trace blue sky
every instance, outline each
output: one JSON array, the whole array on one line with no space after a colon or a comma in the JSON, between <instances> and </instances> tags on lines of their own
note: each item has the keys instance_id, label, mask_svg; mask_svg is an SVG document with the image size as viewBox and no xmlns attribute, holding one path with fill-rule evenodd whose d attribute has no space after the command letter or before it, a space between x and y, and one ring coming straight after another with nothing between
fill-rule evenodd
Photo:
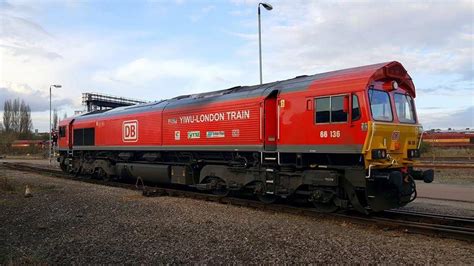
<instances>
[{"instance_id":1,"label":"blue sky","mask_svg":"<svg viewBox=\"0 0 474 266\"><path fill-rule=\"evenodd\" d=\"M63 113L72 114L74 110L82 109L80 98L82 92L99 92L147 100L156 100L187 94L258 83L258 52L256 7L258 2L249 0L213 1L71 1L0 1L1 28L0 37L0 101L15 97L22 97L32 106L34 128L46 131L48 122L48 89L50 84L59 83L64 88L54 90L53 104ZM312 74L344 68L395 60L404 64L414 80L418 95L416 101L420 119L425 128L457 128L474 127L473 54L473 3L469 1L317 1L270 1L275 10L262 12L263 37L264 81L282 80L305 74Z\"/></svg>"}]
</instances>

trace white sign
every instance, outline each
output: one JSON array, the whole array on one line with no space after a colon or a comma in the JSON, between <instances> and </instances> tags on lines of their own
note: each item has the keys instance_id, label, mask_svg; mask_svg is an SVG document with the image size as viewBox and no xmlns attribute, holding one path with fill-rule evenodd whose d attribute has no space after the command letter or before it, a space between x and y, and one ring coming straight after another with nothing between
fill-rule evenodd
<instances>
[{"instance_id":1,"label":"white sign","mask_svg":"<svg viewBox=\"0 0 474 266\"><path fill-rule=\"evenodd\" d=\"M122 136L123 142L134 142L138 141L138 121L136 120L131 120L129 121L124 121L122 125Z\"/></svg>"},{"instance_id":2,"label":"white sign","mask_svg":"<svg viewBox=\"0 0 474 266\"><path fill-rule=\"evenodd\" d=\"M225 132L223 131L207 131L206 133L206 137L209 138L224 138L225 136Z\"/></svg>"},{"instance_id":3,"label":"white sign","mask_svg":"<svg viewBox=\"0 0 474 266\"><path fill-rule=\"evenodd\" d=\"M240 133L239 129L233 129L232 132L232 137L239 137Z\"/></svg>"},{"instance_id":4,"label":"white sign","mask_svg":"<svg viewBox=\"0 0 474 266\"><path fill-rule=\"evenodd\" d=\"M228 121L241 120L245 120L250 119L250 110L240 110L238 111L232 111L216 113L205 114L195 115L190 115L178 117L181 124L202 123L209 122Z\"/></svg>"},{"instance_id":5,"label":"white sign","mask_svg":"<svg viewBox=\"0 0 474 266\"><path fill-rule=\"evenodd\" d=\"M199 139L200 137L200 131L190 131L186 134L188 135L188 139Z\"/></svg>"}]
</instances>

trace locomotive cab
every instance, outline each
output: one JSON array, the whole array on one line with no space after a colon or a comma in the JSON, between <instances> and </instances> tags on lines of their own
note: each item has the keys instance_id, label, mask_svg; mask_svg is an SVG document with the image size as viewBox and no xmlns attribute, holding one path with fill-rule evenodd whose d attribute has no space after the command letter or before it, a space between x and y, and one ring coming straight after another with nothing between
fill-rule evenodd
<instances>
[{"instance_id":1,"label":"locomotive cab","mask_svg":"<svg viewBox=\"0 0 474 266\"><path fill-rule=\"evenodd\" d=\"M414 100L415 93L411 83L398 79L392 80L376 81L369 85L366 94L368 106L368 122L364 123L362 129L367 131L366 141L363 148L365 166L367 170L367 201L372 210L376 211L405 205L416 198L416 188L415 179L421 179L428 183L433 181L433 171L413 171L413 165L420 156L419 150L423 129L417 118ZM401 80L402 85L398 85Z\"/></svg>"}]
</instances>

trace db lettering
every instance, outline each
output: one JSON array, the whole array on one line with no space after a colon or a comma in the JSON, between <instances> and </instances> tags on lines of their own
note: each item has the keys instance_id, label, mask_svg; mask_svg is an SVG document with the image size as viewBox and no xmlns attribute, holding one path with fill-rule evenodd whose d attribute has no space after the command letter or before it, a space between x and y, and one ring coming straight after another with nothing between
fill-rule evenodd
<instances>
[{"instance_id":1,"label":"db lettering","mask_svg":"<svg viewBox=\"0 0 474 266\"><path fill-rule=\"evenodd\" d=\"M136 142L138 139L138 121L136 120L132 120L134 121L124 121L123 124L122 133L123 141L126 142Z\"/></svg>"}]
</instances>

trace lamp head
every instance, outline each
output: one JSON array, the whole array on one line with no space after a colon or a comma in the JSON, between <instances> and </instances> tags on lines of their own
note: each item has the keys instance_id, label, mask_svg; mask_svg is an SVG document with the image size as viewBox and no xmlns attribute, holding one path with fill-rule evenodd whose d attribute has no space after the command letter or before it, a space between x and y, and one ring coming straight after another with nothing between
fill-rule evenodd
<instances>
[{"instance_id":1,"label":"lamp head","mask_svg":"<svg viewBox=\"0 0 474 266\"><path fill-rule=\"evenodd\" d=\"M271 10L273 9L272 5L271 5L267 3L258 3L260 4L266 9L270 11Z\"/></svg>"},{"instance_id":2,"label":"lamp head","mask_svg":"<svg viewBox=\"0 0 474 266\"><path fill-rule=\"evenodd\" d=\"M53 87L60 88L62 87L62 85L56 84L57 85L52 85Z\"/></svg>"}]
</instances>

